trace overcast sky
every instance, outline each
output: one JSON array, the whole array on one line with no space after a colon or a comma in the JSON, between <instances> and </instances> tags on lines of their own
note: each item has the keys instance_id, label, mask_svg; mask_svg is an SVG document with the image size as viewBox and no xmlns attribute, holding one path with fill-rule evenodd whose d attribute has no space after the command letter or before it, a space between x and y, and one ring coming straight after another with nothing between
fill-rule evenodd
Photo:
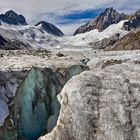
<instances>
[{"instance_id":1,"label":"overcast sky","mask_svg":"<svg viewBox=\"0 0 140 140\"><path fill-rule=\"evenodd\" d=\"M140 6L140 0L0 0L0 12L3 13L6 11L11 9L19 13L23 14L26 18L28 23L30 24L34 24L39 21L42 20L53 23L53 24L57 26L66 34L72 34L75 30L75 29L88 21L89 19L94 18L108 7L112 7L112 6L117 10L121 12L131 13L132 12L136 11Z\"/></svg>"}]
</instances>

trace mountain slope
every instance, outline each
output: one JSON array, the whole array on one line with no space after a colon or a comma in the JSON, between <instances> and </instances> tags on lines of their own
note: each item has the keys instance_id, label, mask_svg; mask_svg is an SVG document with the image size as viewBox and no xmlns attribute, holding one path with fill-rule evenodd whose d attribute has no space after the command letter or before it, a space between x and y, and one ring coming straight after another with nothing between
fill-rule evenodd
<instances>
[{"instance_id":1,"label":"mountain slope","mask_svg":"<svg viewBox=\"0 0 140 140\"><path fill-rule=\"evenodd\" d=\"M62 31L52 24L44 21L40 21L40 22L35 25L35 26L39 26L48 33L52 34L56 36L63 36L64 34Z\"/></svg>"},{"instance_id":2,"label":"mountain slope","mask_svg":"<svg viewBox=\"0 0 140 140\"><path fill-rule=\"evenodd\" d=\"M7 39L6 39L0 35L0 49L3 50L18 50L16 49L20 50L27 49L31 49L31 46L29 44L21 42L22 41L16 40L12 40L14 41Z\"/></svg>"},{"instance_id":3,"label":"mountain slope","mask_svg":"<svg viewBox=\"0 0 140 140\"><path fill-rule=\"evenodd\" d=\"M140 48L140 28L135 29L137 30L131 32L125 36L121 38L112 46L111 46L105 50L139 50Z\"/></svg>"},{"instance_id":4,"label":"mountain slope","mask_svg":"<svg viewBox=\"0 0 140 140\"><path fill-rule=\"evenodd\" d=\"M112 24L115 24L123 20L126 20L127 19L127 15L126 15L123 13L119 13L111 7L112 8L108 8L102 13L94 20L89 21L88 23L82 26L75 31L74 35L87 32L91 30L98 29L100 31L102 31Z\"/></svg>"},{"instance_id":5,"label":"mountain slope","mask_svg":"<svg viewBox=\"0 0 140 140\"><path fill-rule=\"evenodd\" d=\"M76 36L71 37L72 42L73 40L73 45L78 46L78 45L89 46L91 47L93 45L91 44L99 41L101 41L106 38L109 38L115 35L115 34L119 34L119 36L120 38L124 36L129 32L127 31L122 30L123 23L126 22L124 21L126 20L122 21L116 24L113 24L106 28L104 31L100 32L97 29L89 31L89 32L84 33L75 35Z\"/></svg>"}]
</instances>

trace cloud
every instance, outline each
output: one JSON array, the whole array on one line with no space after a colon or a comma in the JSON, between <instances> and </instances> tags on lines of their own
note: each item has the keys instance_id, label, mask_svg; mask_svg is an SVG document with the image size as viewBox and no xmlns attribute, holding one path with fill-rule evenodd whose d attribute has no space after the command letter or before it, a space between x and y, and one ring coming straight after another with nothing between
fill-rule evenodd
<instances>
[{"instance_id":1,"label":"cloud","mask_svg":"<svg viewBox=\"0 0 140 140\"><path fill-rule=\"evenodd\" d=\"M86 20L87 19L95 18L96 17L101 13L102 9L92 10L94 9L86 9L88 10L80 11L74 11L70 13L66 14L62 16L59 16L60 20L61 19L60 23L62 23L66 20L69 22L76 22L82 19Z\"/></svg>"},{"instance_id":2,"label":"cloud","mask_svg":"<svg viewBox=\"0 0 140 140\"><path fill-rule=\"evenodd\" d=\"M75 29L79 24L79 26L90 18L91 18L93 13L93 18L101 11L106 8L112 6L121 12L125 12L129 13L134 11L138 9L140 5L140 0L113 0L0 0L0 12L5 12L5 11L10 9L14 10L19 13L22 13L26 18L29 23L34 24L38 21L43 20L50 22L59 26L61 29L66 31L69 28L72 32L72 28Z\"/></svg>"},{"instance_id":3,"label":"cloud","mask_svg":"<svg viewBox=\"0 0 140 140\"><path fill-rule=\"evenodd\" d=\"M57 27L59 27L65 34L66 35L73 35L75 30L80 27L80 26L84 24L85 23L69 23L71 24L57 25Z\"/></svg>"}]
</instances>

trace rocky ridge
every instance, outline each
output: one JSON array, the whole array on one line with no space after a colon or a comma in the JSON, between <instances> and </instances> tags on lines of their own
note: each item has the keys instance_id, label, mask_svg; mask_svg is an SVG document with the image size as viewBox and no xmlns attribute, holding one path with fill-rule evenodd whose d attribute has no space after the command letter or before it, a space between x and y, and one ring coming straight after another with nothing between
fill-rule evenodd
<instances>
[{"instance_id":1,"label":"rocky ridge","mask_svg":"<svg viewBox=\"0 0 140 140\"><path fill-rule=\"evenodd\" d=\"M47 32L56 36L63 36L64 34L62 31L52 24L50 23L48 23L44 21L41 21L34 26L41 26L42 29Z\"/></svg>"},{"instance_id":2,"label":"rocky ridge","mask_svg":"<svg viewBox=\"0 0 140 140\"><path fill-rule=\"evenodd\" d=\"M108 8L102 13L94 20L92 20L86 24L82 26L78 29L75 31L74 35L87 32L92 30L97 29L100 31L102 31L112 24L116 24L121 21L124 20L128 19L127 18L127 17L128 16L123 13L119 13L111 7L112 8Z\"/></svg>"}]
</instances>

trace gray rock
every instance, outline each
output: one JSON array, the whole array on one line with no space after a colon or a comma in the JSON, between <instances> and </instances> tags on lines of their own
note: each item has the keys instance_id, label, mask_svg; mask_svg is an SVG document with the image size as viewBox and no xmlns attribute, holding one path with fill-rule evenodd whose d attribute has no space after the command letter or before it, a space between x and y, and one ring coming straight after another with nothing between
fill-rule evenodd
<instances>
[{"instance_id":1,"label":"gray rock","mask_svg":"<svg viewBox=\"0 0 140 140\"><path fill-rule=\"evenodd\" d=\"M94 72L92 71L84 72L77 76L72 78L65 86L62 91L60 95L60 99L61 105L60 115L58 120L57 125L51 132L38 140L140 140L140 120L139 122L140 115L140 98L139 94L140 88L140 69L139 64L129 63L124 63L126 64L121 64L108 67L103 70L98 71Z\"/></svg>"}]
</instances>

